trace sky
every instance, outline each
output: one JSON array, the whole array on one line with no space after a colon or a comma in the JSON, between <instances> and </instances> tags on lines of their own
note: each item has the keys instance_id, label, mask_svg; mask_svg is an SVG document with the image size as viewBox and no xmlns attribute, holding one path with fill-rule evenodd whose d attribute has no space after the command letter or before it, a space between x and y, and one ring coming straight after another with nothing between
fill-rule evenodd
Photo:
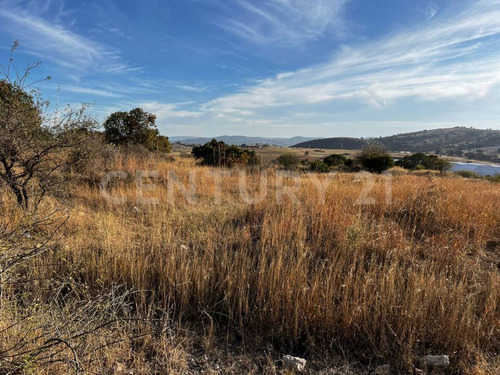
<instances>
[{"instance_id":1,"label":"sky","mask_svg":"<svg viewBox=\"0 0 500 375\"><path fill-rule=\"evenodd\" d=\"M102 122L111 113L140 107L156 115L159 131L166 136L202 136L237 135L279 137L305 136L312 137L356 136L374 137L427 129L459 126L500 129L500 0L122 0L92 0L80 1L58 0L0 0L0 64L6 66L14 39L21 43L13 58L20 71L27 63L43 62L29 78L35 81L50 74L52 80L36 83L44 96L56 105L92 103L91 112Z\"/></svg>"}]
</instances>

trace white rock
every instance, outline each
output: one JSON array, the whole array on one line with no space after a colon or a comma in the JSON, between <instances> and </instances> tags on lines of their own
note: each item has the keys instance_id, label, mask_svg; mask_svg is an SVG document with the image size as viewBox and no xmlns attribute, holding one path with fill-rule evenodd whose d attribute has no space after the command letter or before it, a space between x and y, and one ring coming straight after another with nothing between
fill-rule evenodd
<instances>
[{"instance_id":1,"label":"white rock","mask_svg":"<svg viewBox=\"0 0 500 375\"><path fill-rule=\"evenodd\" d=\"M126 368L123 364L118 362L115 365L114 373L117 375L122 375L126 374Z\"/></svg>"},{"instance_id":2,"label":"white rock","mask_svg":"<svg viewBox=\"0 0 500 375\"><path fill-rule=\"evenodd\" d=\"M282 360L284 364L284 366L293 371L302 372L305 368L307 362L305 359L288 355L282 356Z\"/></svg>"},{"instance_id":3,"label":"white rock","mask_svg":"<svg viewBox=\"0 0 500 375\"><path fill-rule=\"evenodd\" d=\"M423 363L427 366L431 367L440 366L447 366L450 364L449 357L448 355L428 355L422 358L421 357L422 364Z\"/></svg>"}]
</instances>

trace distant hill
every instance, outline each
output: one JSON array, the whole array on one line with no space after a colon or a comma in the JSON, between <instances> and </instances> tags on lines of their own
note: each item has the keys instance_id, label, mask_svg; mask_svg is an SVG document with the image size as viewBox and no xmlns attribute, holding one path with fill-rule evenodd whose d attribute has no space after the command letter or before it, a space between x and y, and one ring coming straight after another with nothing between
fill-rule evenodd
<instances>
[{"instance_id":1,"label":"distant hill","mask_svg":"<svg viewBox=\"0 0 500 375\"><path fill-rule=\"evenodd\" d=\"M455 150L461 150L465 151L488 148L500 148L500 130L492 130L474 129L462 127L457 127L453 128L428 130L391 136L370 139L379 142L391 151L428 152ZM367 140L355 138L340 138L326 138L303 142L293 145L292 147L320 148L331 149L361 149Z\"/></svg>"},{"instance_id":2,"label":"distant hill","mask_svg":"<svg viewBox=\"0 0 500 375\"><path fill-rule=\"evenodd\" d=\"M185 144L190 144L197 145L206 143L214 139L230 144L240 145L244 144L248 145L261 144L265 144L288 147L298 143L317 139L318 138L300 137L300 136L289 138L277 138L257 137L237 136L222 135L224 136L210 137L202 137L198 138L194 137L184 137L180 136L174 137L169 137L170 142L177 142Z\"/></svg>"},{"instance_id":3,"label":"distant hill","mask_svg":"<svg viewBox=\"0 0 500 375\"><path fill-rule=\"evenodd\" d=\"M360 149L366 144L365 140L358 138L337 137L333 138L317 139L303 142L293 145L292 147L304 148L325 149L338 149L355 150Z\"/></svg>"}]
</instances>

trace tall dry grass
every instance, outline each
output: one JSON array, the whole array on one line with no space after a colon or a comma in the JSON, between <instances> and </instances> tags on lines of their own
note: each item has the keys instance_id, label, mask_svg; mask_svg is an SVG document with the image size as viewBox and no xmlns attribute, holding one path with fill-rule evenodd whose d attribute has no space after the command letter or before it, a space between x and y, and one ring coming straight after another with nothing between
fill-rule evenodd
<instances>
[{"instance_id":1,"label":"tall dry grass","mask_svg":"<svg viewBox=\"0 0 500 375\"><path fill-rule=\"evenodd\" d=\"M359 201L368 185L353 174L337 174L330 180L323 202L316 186L325 176L302 175L296 202L286 196L281 203L276 201L276 172L268 171L266 198L254 204L246 204L239 191L240 175L235 171L221 180L221 202L217 203L217 181L206 172L215 170L194 165L192 161L183 159L174 162L142 163L132 160L120 160L116 167L133 174L138 170L153 169L160 172L155 191L143 193L145 197L159 199L158 205L138 205L137 187L132 178L112 186L112 196L128 197L123 204L110 204L97 187L81 184L74 186L75 205L64 233L64 248L57 259L47 256L39 261L51 265L37 269L63 277L68 274L91 291L106 289L118 284L140 292L131 297L132 308L139 313L152 315L154 311L168 311L174 321L191 322L202 330L231 338L246 346L270 344L278 350L314 358L337 355L369 365L391 362L399 370L412 371L419 366L418 357L427 354L449 354L455 372L494 374L500 368L495 359L500 349L500 189L497 185L483 181L465 181L454 178L405 175L393 176L390 184L385 176L374 177L373 186L365 197L373 200L369 205ZM190 204L177 189L174 203L167 193L169 171L174 171L184 184L194 172L198 194L196 202ZM247 173L247 191L250 196L259 196L261 170Z\"/></svg>"},{"instance_id":2,"label":"tall dry grass","mask_svg":"<svg viewBox=\"0 0 500 375\"><path fill-rule=\"evenodd\" d=\"M172 310L179 319L198 319L203 313L231 327L245 339L256 335L301 353L317 349L350 354L358 358L393 359L410 368L419 354L446 353L463 366L468 366L484 353L496 353L500 348L499 318L500 280L498 265L500 230L500 189L494 184L445 178L394 176L389 203L386 179L378 178L369 194L374 204L355 204L366 185L355 181L352 175L337 175L330 184L323 204L313 183L305 176L296 204L289 199L277 204L273 175L268 176L268 194L262 202L252 205L243 202L238 191L239 177L235 172L222 181L222 204L214 204L216 184L205 168L168 163L156 166L161 176L172 170L186 183L189 171L197 173L198 202L189 205L178 193L172 206L167 200L166 186L160 183L151 195L161 200L158 206L141 206L134 210L135 185L117 187L113 194L128 196L131 202L120 205L108 205L98 190L81 185L76 193L85 203L71 223L72 232L66 240L72 262L83 265L81 278L92 288L99 284L122 282L132 289L150 291L148 298L138 302L137 309L145 309L152 303ZM130 162L123 169L133 171L146 167ZM248 188L258 194L259 183L255 182ZM261 172L254 172L254 180L259 180Z\"/></svg>"}]
</instances>

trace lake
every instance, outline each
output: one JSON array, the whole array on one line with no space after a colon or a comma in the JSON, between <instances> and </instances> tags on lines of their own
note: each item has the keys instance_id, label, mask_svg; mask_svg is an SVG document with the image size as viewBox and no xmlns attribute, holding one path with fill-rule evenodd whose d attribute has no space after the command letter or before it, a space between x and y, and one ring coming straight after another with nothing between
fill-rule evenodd
<instances>
[{"instance_id":1,"label":"lake","mask_svg":"<svg viewBox=\"0 0 500 375\"><path fill-rule=\"evenodd\" d=\"M500 174L500 165L494 164L484 164L470 163L456 162L452 162L452 172L465 170L474 172L482 176L488 175L493 176L496 174Z\"/></svg>"}]
</instances>

